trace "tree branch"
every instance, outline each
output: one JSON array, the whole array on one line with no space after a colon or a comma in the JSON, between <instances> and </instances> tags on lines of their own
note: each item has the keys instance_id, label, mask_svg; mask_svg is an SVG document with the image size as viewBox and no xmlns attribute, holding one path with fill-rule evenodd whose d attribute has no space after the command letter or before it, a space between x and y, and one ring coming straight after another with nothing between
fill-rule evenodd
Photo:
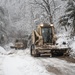
<instances>
[{"instance_id":1,"label":"tree branch","mask_svg":"<svg viewBox=\"0 0 75 75\"><path fill-rule=\"evenodd\" d=\"M43 7L47 13L48 15L48 11L46 7L43 3L40 3L35 0L35 3Z\"/></svg>"},{"instance_id":2,"label":"tree branch","mask_svg":"<svg viewBox=\"0 0 75 75\"><path fill-rule=\"evenodd\" d=\"M49 16L50 14L51 16L51 8L49 2L49 0L43 0L43 2L44 2L46 6L45 7L47 8Z\"/></svg>"}]
</instances>

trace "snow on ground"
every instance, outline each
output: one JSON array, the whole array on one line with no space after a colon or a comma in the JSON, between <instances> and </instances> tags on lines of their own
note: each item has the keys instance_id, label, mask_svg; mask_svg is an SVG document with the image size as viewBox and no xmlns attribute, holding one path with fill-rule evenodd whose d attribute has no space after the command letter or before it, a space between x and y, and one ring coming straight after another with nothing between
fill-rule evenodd
<instances>
[{"instance_id":1,"label":"snow on ground","mask_svg":"<svg viewBox=\"0 0 75 75\"><path fill-rule=\"evenodd\" d=\"M13 44L9 43L11 44L6 45L4 48L0 46L0 75L75 75L75 63L69 62L68 61L57 58L51 57L53 58L47 57L32 57L30 54L30 49L28 48L24 50L18 50L12 49L9 47ZM70 44L72 45L70 46L72 50L73 48L74 52L73 50L74 54L73 52L74 56L75 54L74 55L75 51L74 53L75 50L75 46L74 48L75 44L75 41L72 41ZM61 37L57 42L61 43L65 40L63 38L63 41ZM68 40L67 38L65 41Z\"/></svg>"},{"instance_id":2,"label":"snow on ground","mask_svg":"<svg viewBox=\"0 0 75 75\"><path fill-rule=\"evenodd\" d=\"M69 62L68 62L65 60L64 60L57 58L43 57L32 57L29 52L30 49L25 49L27 50L15 50L15 53L14 53L10 55L0 55L0 62L1 60L0 70L0 72L1 70L0 75L75 75L75 63Z\"/></svg>"},{"instance_id":3,"label":"snow on ground","mask_svg":"<svg viewBox=\"0 0 75 75\"><path fill-rule=\"evenodd\" d=\"M3 75L56 75L52 73L50 73L48 72L42 64L41 61L35 58L30 56L29 53L29 49L28 51L24 53L24 51L20 51L22 50L18 51L18 53L16 50L16 54L12 55L6 56L3 63L4 72L5 74ZM25 54L26 54L26 55L25 56Z\"/></svg>"},{"instance_id":4,"label":"snow on ground","mask_svg":"<svg viewBox=\"0 0 75 75\"><path fill-rule=\"evenodd\" d=\"M69 33L65 33L61 34L60 33L56 35L57 37L57 39L56 44L58 48L69 48L69 44L70 38L68 34Z\"/></svg>"},{"instance_id":5,"label":"snow on ground","mask_svg":"<svg viewBox=\"0 0 75 75\"><path fill-rule=\"evenodd\" d=\"M6 50L2 47L0 45L0 53L3 54L7 54Z\"/></svg>"},{"instance_id":6,"label":"snow on ground","mask_svg":"<svg viewBox=\"0 0 75 75\"><path fill-rule=\"evenodd\" d=\"M58 39L57 39L56 43L62 44L64 42L68 43L70 41L70 37L69 33L65 32L61 34L62 33L60 33L56 35Z\"/></svg>"},{"instance_id":7,"label":"snow on ground","mask_svg":"<svg viewBox=\"0 0 75 75\"><path fill-rule=\"evenodd\" d=\"M15 49L12 49L9 47L14 45L11 43L10 43L8 44L3 47L0 46L0 54L6 55L11 54L13 54L15 51Z\"/></svg>"},{"instance_id":8,"label":"snow on ground","mask_svg":"<svg viewBox=\"0 0 75 75\"><path fill-rule=\"evenodd\" d=\"M71 48L70 52L70 56L75 58L75 35L74 38L70 38L70 34L69 36L68 33L64 33L62 34L57 34L58 38L56 42L57 44L58 42L58 47L63 47L61 48L66 47L67 47ZM66 42L66 45L63 45L63 42Z\"/></svg>"},{"instance_id":9,"label":"snow on ground","mask_svg":"<svg viewBox=\"0 0 75 75\"><path fill-rule=\"evenodd\" d=\"M11 49L10 46L14 46L13 43L8 43L8 44L4 46L4 48L6 52L6 54L13 54L15 51L15 49Z\"/></svg>"},{"instance_id":10,"label":"snow on ground","mask_svg":"<svg viewBox=\"0 0 75 75\"><path fill-rule=\"evenodd\" d=\"M4 46L4 47L6 50L7 51L11 50L10 46L14 46L13 43L9 43Z\"/></svg>"},{"instance_id":11,"label":"snow on ground","mask_svg":"<svg viewBox=\"0 0 75 75\"><path fill-rule=\"evenodd\" d=\"M72 53L70 53L73 58L75 58L75 40L73 40L73 42L72 40L70 44L71 52Z\"/></svg>"},{"instance_id":12,"label":"snow on ground","mask_svg":"<svg viewBox=\"0 0 75 75\"><path fill-rule=\"evenodd\" d=\"M5 55L4 57L4 55L0 55L0 75L4 75L3 68L3 63Z\"/></svg>"},{"instance_id":13,"label":"snow on ground","mask_svg":"<svg viewBox=\"0 0 75 75\"><path fill-rule=\"evenodd\" d=\"M73 41L70 47L71 47L71 48L75 53L75 41Z\"/></svg>"},{"instance_id":14,"label":"snow on ground","mask_svg":"<svg viewBox=\"0 0 75 75\"><path fill-rule=\"evenodd\" d=\"M49 58L51 59L47 58L49 59L42 59L43 62L45 62L45 65L47 69L49 72L53 72L57 75L74 75L75 73L75 64L74 63L70 63L66 61L60 59L54 58Z\"/></svg>"}]
</instances>

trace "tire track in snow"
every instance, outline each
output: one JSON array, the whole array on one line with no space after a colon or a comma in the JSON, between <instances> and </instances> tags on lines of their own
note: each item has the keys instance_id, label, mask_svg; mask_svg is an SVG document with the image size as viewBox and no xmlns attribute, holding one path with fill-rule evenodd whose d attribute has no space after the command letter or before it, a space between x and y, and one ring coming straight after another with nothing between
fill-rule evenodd
<instances>
[{"instance_id":1,"label":"tire track in snow","mask_svg":"<svg viewBox=\"0 0 75 75\"><path fill-rule=\"evenodd\" d=\"M52 72L56 74L57 75L75 75L75 63L67 62L66 60L62 60L58 58L49 58L45 59L45 58L40 60L45 63L44 64L44 65L49 72Z\"/></svg>"},{"instance_id":2,"label":"tire track in snow","mask_svg":"<svg viewBox=\"0 0 75 75\"><path fill-rule=\"evenodd\" d=\"M25 51L25 54L24 51L22 51L20 50L20 51L16 51L16 53L12 55L6 56L3 64L4 73L5 73L5 75L56 75L52 73L49 73L42 64L41 61L36 58L30 56L30 54L29 54L29 50ZM26 55L25 55L26 54Z\"/></svg>"},{"instance_id":3,"label":"tire track in snow","mask_svg":"<svg viewBox=\"0 0 75 75\"><path fill-rule=\"evenodd\" d=\"M5 74L3 75L75 75L75 63L67 62L66 60L62 60L58 58L51 58L47 57L49 58L37 57L39 58L35 57L37 58L30 56L29 49L25 49L27 50L18 50L13 54L5 57L5 59L3 65Z\"/></svg>"}]
</instances>

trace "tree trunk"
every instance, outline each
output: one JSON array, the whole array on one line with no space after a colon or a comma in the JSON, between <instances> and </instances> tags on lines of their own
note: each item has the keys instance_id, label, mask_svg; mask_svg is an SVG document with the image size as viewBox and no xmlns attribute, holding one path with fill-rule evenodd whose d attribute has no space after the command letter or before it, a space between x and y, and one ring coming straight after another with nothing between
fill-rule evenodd
<instances>
[{"instance_id":1,"label":"tree trunk","mask_svg":"<svg viewBox=\"0 0 75 75\"><path fill-rule=\"evenodd\" d=\"M74 18L73 22L74 34L75 36L75 20Z\"/></svg>"},{"instance_id":2,"label":"tree trunk","mask_svg":"<svg viewBox=\"0 0 75 75\"><path fill-rule=\"evenodd\" d=\"M64 26L66 31L67 31L67 30L66 26Z\"/></svg>"},{"instance_id":3,"label":"tree trunk","mask_svg":"<svg viewBox=\"0 0 75 75\"><path fill-rule=\"evenodd\" d=\"M49 17L50 21L50 24L53 24L53 20L52 16Z\"/></svg>"}]
</instances>

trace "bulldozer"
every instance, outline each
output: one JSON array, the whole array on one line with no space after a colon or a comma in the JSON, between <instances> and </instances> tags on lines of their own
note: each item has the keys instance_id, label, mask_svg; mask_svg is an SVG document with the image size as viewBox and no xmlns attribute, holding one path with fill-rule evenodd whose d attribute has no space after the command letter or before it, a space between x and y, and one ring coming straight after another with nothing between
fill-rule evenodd
<instances>
[{"instance_id":1,"label":"bulldozer","mask_svg":"<svg viewBox=\"0 0 75 75\"><path fill-rule=\"evenodd\" d=\"M31 56L37 57L40 56L45 55L49 55L51 58L54 54L58 55L56 54L68 55L69 53L69 47L64 45L66 45L66 42L63 42L64 47L58 47L58 43L56 43L57 38L55 34L55 29L53 24L43 23L39 25L38 25L36 30L33 30L31 37L31 42L32 40L30 51Z\"/></svg>"},{"instance_id":2,"label":"bulldozer","mask_svg":"<svg viewBox=\"0 0 75 75\"><path fill-rule=\"evenodd\" d=\"M9 46L12 48L19 49L23 49L27 48L27 41L23 39L16 39L14 45L15 46Z\"/></svg>"}]
</instances>

